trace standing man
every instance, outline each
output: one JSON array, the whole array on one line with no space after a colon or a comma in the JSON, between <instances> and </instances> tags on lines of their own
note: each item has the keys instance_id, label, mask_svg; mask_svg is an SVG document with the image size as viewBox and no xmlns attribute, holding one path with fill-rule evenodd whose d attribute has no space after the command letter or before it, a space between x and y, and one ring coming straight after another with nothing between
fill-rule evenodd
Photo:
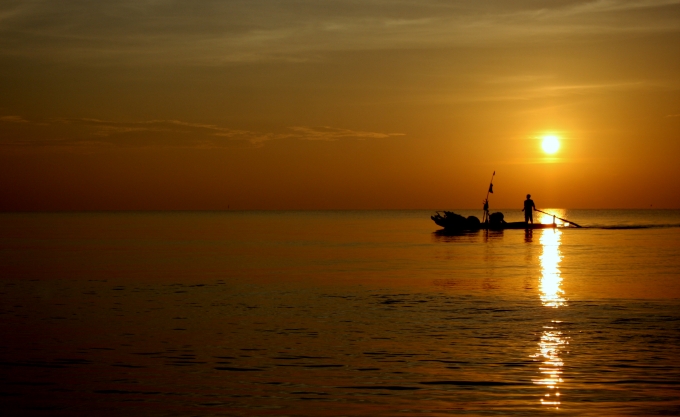
<instances>
[{"instance_id":1,"label":"standing man","mask_svg":"<svg viewBox=\"0 0 680 417\"><path fill-rule=\"evenodd\" d=\"M529 223L530 220L533 225L533 211L537 209L536 208L534 202L531 198L531 194L527 194L527 198L524 202L524 208L521 210L525 212L525 223Z\"/></svg>"}]
</instances>

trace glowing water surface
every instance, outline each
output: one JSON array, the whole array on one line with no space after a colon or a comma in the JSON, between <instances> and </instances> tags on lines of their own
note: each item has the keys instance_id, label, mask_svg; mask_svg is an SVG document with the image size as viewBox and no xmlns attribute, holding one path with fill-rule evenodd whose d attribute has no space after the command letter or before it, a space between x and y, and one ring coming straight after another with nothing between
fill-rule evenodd
<instances>
[{"instance_id":1,"label":"glowing water surface","mask_svg":"<svg viewBox=\"0 0 680 417\"><path fill-rule=\"evenodd\" d=\"M558 407L561 403L559 387L563 382L562 375L564 363L560 357L561 350L568 344L567 338L558 328L559 321L553 321L549 324L545 325L539 345L538 353L534 356L543 361L540 370L542 377L533 383L544 386L549 390L541 401L542 405ZM562 279L560 275L559 264L561 260L560 249L560 238L562 233L559 229L551 230L545 229L540 238L543 253L539 257L541 266L540 287L540 296L543 306L550 308L563 308L567 305L561 285Z\"/></svg>"},{"instance_id":2,"label":"glowing water surface","mask_svg":"<svg viewBox=\"0 0 680 417\"><path fill-rule=\"evenodd\" d=\"M438 232L427 211L349 212L89 213L0 214L0 400L7 415L96 416L253 416L566 415L680 415L680 211L583 211L561 210L554 213L583 225L583 229L511 230L450 234ZM521 221L523 213L506 210L507 221Z\"/></svg>"}]
</instances>

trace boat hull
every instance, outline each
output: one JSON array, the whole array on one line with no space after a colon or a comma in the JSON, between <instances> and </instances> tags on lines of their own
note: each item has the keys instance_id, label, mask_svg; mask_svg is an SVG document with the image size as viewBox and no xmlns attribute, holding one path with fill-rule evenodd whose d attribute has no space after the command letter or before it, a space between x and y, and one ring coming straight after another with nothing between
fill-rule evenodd
<instances>
[{"instance_id":1,"label":"boat hull","mask_svg":"<svg viewBox=\"0 0 680 417\"><path fill-rule=\"evenodd\" d=\"M558 226L555 224L544 224L536 223L536 224L521 222L511 222L502 224L492 225L487 223L481 224L479 229L488 230L493 230L516 229L538 229L555 228Z\"/></svg>"},{"instance_id":2,"label":"boat hull","mask_svg":"<svg viewBox=\"0 0 680 417\"><path fill-rule=\"evenodd\" d=\"M448 231L463 231L486 230L524 229L525 230L555 228L558 226L553 223L549 224L517 222L491 223L480 223L472 224L447 221L447 218L435 218L433 215L432 219L436 224Z\"/></svg>"},{"instance_id":3,"label":"boat hull","mask_svg":"<svg viewBox=\"0 0 680 417\"><path fill-rule=\"evenodd\" d=\"M442 227L447 231L451 231L455 232L462 231L489 230L522 229L526 230L554 228L558 226L554 223L549 224L518 222L505 222L501 213L496 213L490 216L493 221L496 214L501 215L499 220L497 216L495 221L480 222L476 217L472 216L466 218L460 215L446 211L442 213L438 212L430 218L438 225Z\"/></svg>"}]
</instances>

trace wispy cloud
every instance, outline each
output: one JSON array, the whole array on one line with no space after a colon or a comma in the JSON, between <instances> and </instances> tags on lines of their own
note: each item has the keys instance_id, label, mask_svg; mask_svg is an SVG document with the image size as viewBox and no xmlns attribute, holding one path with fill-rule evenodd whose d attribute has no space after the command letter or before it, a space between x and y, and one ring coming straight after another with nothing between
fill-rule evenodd
<instances>
[{"instance_id":1,"label":"wispy cloud","mask_svg":"<svg viewBox=\"0 0 680 417\"><path fill-rule=\"evenodd\" d=\"M10 115L6 115L8 116L0 116L0 121L4 122L13 123L25 123L29 122L20 116Z\"/></svg>"},{"instance_id":2,"label":"wispy cloud","mask_svg":"<svg viewBox=\"0 0 680 417\"><path fill-rule=\"evenodd\" d=\"M106 137L121 134L136 132L158 132L191 133L202 132L213 135L227 137L234 137L240 134L246 134L249 132L230 129L210 124L192 123L175 120L154 120L131 122L120 122L88 118L58 118L51 120L55 123L74 125L91 128L93 135Z\"/></svg>"},{"instance_id":3,"label":"wispy cloud","mask_svg":"<svg viewBox=\"0 0 680 417\"><path fill-rule=\"evenodd\" d=\"M346 129L341 129L327 126L317 127L308 127L299 126L290 128L294 132L294 136L300 139L309 140L333 141L347 138L362 139L382 139L397 136L404 136L404 133L382 133L376 132L358 131Z\"/></svg>"},{"instance_id":4,"label":"wispy cloud","mask_svg":"<svg viewBox=\"0 0 680 417\"><path fill-rule=\"evenodd\" d=\"M550 41L556 37L643 32L653 33L680 32L680 0L609 0L553 2L510 2L503 0L473 3L432 0L389 2L382 0L368 0L361 2L304 0L293 2L254 0L244 2L167 0L162 2L147 0L106 0L100 1L65 0L61 1L4 2L0 7L0 54L29 56L35 58L114 64L167 63L198 65L267 60L308 60L329 51L444 47L451 46L505 43L530 39L534 42Z\"/></svg>"},{"instance_id":5,"label":"wispy cloud","mask_svg":"<svg viewBox=\"0 0 680 417\"><path fill-rule=\"evenodd\" d=\"M516 75L518 76L492 77L480 79L478 83L498 88L483 89L474 92L464 91L459 94L451 94L453 93L429 95L424 97L424 102L449 103L469 103L529 101L538 99L553 98L571 98L581 96L590 96L615 92L626 92L660 90L672 91L676 89L675 85L670 87L660 84L639 80L624 81L618 82L568 83L551 76Z\"/></svg>"},{"instance_id":6,"label":"wispy cloud","mask_svg":"<svg viewBox=\"0 0 680 417\"><path fill-rule=\"evenodd\" d=\"M0 139L0 145L9 146L85 146L152 147L221 148L241 145L260 146L266 142L274 140L291 139L317 141L334 141L348 139L382 139L405 135L400 133L384 133L337 128L326 126L318 127L296 126L288 128L281 132L262 132L230 128L212 124L194 123L177 120L155 120L128 122L121 122L87 118L61 118L37 122L24 119L18 116L0 116L0 132L3 125L21 123L41 129L47 129L50 133L46 135L29 134L37 132L21 132L3 135Z\"/></svg>"}]
</instances>

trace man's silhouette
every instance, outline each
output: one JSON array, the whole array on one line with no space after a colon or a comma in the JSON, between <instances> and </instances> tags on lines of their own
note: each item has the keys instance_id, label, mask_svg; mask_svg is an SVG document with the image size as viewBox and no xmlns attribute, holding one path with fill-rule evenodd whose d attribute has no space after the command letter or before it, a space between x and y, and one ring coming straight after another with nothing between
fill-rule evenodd
<instances>
[{"instance_id":1,"label":"man's silhouette","mask_svg":"<svg viewBox=\"0 0 680 417\"><path fill-rule=\"evenodd\" d=\"M533 211L537 209L536 208L534 202L531 198L531 194L527 194L527 198L524 202L524 208L521 210L525 212L525 222L529 224L529 220L533 225Z\"/></svg>"}]
</instances>

